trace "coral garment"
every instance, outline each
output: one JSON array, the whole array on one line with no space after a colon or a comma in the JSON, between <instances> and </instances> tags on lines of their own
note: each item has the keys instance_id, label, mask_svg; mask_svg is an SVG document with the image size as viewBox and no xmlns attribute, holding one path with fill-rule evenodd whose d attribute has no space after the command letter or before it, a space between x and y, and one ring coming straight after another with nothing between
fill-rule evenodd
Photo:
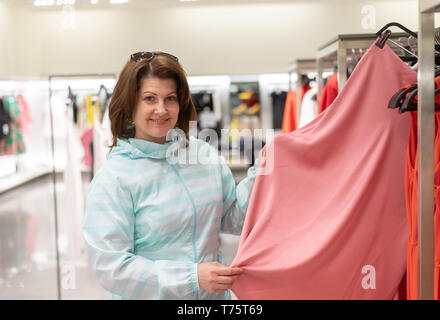
<instances>
[{"instance_id":1,"label":"coral garment","mask_svg":"<svg viewBox=\"0 0 440 320\"><path fill-rule=\"evenodd\" d=\"M297 129L298 123L297 110L298 106L297 105L297 97L296 90L290 90L287 95L285 105L283 116L282 127L282 132L287 133L291 132ZM300 91L301 97L301 103L306 92L312 88L309 86L302 86Z\"/></svg>"},{"instance_id":2,"label":"coral garment","mask_svg":"<svg viewBox=\"0 0 440 320\"><path fill-rule=\"evenodd\" d=\"M266 149L267 156L262 158L246 217L237 254L231 265L243 268L244 272L231 288L239 299L393 299L405 272L408 231L405 209L404 174L406 149L408 141L410 114L400 114L386 107L390 98L402 85L416 81L417 75L386 44L382 50L373 44L364 56L331 107L305 126L289 134L278 134ZM271 174L260 174L270 169L272 164L274 169Z\"/></svg>"},{"instance_id":3,"label":"coral garment","mask_svg":"<svg viewBox=\"0 0 440 320\"><path fill-rule=\"evenodd\" d=\"M288 92L286 99L284 111L283 115L282 128L282 132L284 133L288 133L295 130L297 127L297 99L296 90L292 90Z\"/></svg>"},{"instance_id":4,"label":"coral garment","mask_svg":"<svg viewBox=\"0 0 440 320\"><path fill-rule=\"evenodd\" d=\"M409 236L407 250L407 300L418 300L418 182L417 178L418 174L418 140L417 112L411 112L411 124L409 141L407 151L405 177L405 186L406 196L407 216L410 235ZM434 154L434 300L440 300L440 202L440 132L439 128L440 120L440 113L435 111L435 131ZM440 77L435 78L435 87L440 88ZM438 95L435 100L439 105L440 99Z\"/></svg>"},{"instance_id":5,"label":"coral garment","mask_svg":"<svg viewBox=\"0 0 440 320\"><path fill-rule=\"evenodd\" d=\"M319 110L320 113L329 107L335 99L338 94L338 80L337 76L338 76L337 72L334 72L327 80L327 82L322 93L322 94L320 101Z\"/></svg>"}]
</instances>

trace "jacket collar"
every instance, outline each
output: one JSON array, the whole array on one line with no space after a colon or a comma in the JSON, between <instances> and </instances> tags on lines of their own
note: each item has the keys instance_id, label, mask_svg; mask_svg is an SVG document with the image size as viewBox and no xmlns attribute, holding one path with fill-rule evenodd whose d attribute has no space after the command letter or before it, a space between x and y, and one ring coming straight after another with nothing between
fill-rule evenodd
<instances>
[{"instance_id":1,"label":"jacket collar","mask_svg":"<svg viewBox=\"0 0 440 320\"><path fill-rule=\"evenodd\" d=\"M176 148L184 147L184 141L176 140L176 135L170 134L174 139L173 141L169 141L163 144L155 143L147 140L131 138L127 139L117 138L117 146L121 147L129 151L131 158L135 159L140 158L167 159L165 158L169 157L171 152L176 151Z\"/></svg>"}]
</instances>

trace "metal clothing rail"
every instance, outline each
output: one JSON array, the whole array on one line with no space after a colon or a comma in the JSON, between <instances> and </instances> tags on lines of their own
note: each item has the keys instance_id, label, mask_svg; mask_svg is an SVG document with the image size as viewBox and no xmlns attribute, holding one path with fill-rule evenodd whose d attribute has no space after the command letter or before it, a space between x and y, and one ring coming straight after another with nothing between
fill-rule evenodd
<instances>
[{"instance_id":1,"label":"metal clothing rail","mask_svg":"<svg viewBox=\"0 0 440 320\"><path fill-rule=\"evenodd\" d=\"M54 121L52 109L52 80L58 78L63 80L76 79L85 79L89 78L93 79L112 78L118 79L115 74L66 74L62 75L48 75L49 83L49 108L51 131L51 142L52 164L52 176L54 199L54 212L55 234L56 265L57 275L57 296L58 300L62 299L61 277L60 270L60 257L59 246L58 239L59 241L58 218L58 209L57 198L56 179L55 156L54 127Z\"/></svg>"},{"instance_id":2,"label":"metal clothing rail","mask_svg":"<svg viewBox=\"0 0 440 320\"><path fill-rule=\"evenodd\" d=\"M377 38L377 34L346 34L342 35L339 35L318 49L317 58L317 67L318 97L320 97L324 88L323 77L322 75L325 63L332 63L337 66L338 70L347 70L347 65L348 59L356 55L356 49L368 49ZM347 79L347 75L346 72L338 72L338 89L340 92ZM389 39L399 39L397 38L408 36L406 33L393 33ZM394 49L392 45L389 45Z\"/></svg>"},{"instance_id":3,"label":"metal clothing rail","mask_svg":"<svg viewBox=\"0 0 440 320\"><path fill-rule=\"evenodd\" d=\"M434 130L435 126L434 101L434 85L435 61L434 50L435 46L434 39L434 13L440 11L440 0L419 0L418 64L418 144L418 262L418 298L421 300L434 300Z\"/></svg>"}]
</instances>

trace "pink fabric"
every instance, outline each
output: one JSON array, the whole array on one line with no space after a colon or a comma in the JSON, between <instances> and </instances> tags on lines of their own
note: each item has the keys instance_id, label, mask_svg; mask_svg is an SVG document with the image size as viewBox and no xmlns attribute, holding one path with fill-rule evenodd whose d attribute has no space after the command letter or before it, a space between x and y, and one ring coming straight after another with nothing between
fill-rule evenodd
<instances>
[{"instance_id":1,"label":"pink fabric","mask_svg":"<svg viewBox=\"0 0 440 320\"><path fill-rule=\"evenodd\" d=\"M93 164L93 157L92 152L91 145L93 142L93 128L88 128L90 129L85 130L81 136L81 140L84 150L84 162L87 167L92 168Z\"/></svg>"},{"instance_id":2,"label":"pink fabric","mask_svg":"<svg viewBox=\"0 0 440 320\"><path fill-rule=\"evenodd\" d=\"M404 167L410 120L408 113L398 114L396 110L386 108L390 97L402 86L416 81L416 73L401 61L387 45L382 50L373 44L362 59L331 107L307 125L291 133L278 135L267 147L267 156L263 158L259 171L267 170L272 154L274 170L271 174L257 176L244 225L236 258L231 265L243 268L244 272L231 289L239 299L393 299L405 271L408 234L405 206L404 181ZM365 285L374 285L376 289L364 289Z\"/></svg>"},{"instance_id":3,"label":"pink fabric","mask_svg":"<svg viewBox=\"0 0 440 320\"><path fill-rule=\"evenodd\" d=\"M22 129L23 134L26 136L30 136L31 130L31 125L33 121L29 107L27 102L24 97L20 94L17 97L18 105L21 112L19 117L18 120Z\"/></svg>"}]
</instances>

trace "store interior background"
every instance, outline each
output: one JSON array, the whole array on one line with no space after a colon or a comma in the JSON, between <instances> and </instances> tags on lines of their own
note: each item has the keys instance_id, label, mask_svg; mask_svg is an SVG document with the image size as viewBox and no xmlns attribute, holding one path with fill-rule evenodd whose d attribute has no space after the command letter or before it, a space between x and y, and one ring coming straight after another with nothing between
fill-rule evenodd
<instances>
[{"instance_id":1,"label":"store interior background","mask_svg":"<svg viewBox=\"0 0 440 320\"><path fill-rule=\"evenodd\" d=\"M104 299L106 295L94 276L85 252L81 235L81 213L76 216L69 215L70 187L64 183L67 162L66 149L66 123L56 122L52 130L50 123L50 112L62 117L64 110L57 108L56 100L66 96L68 84L80 90L96 91L100 84L112 88L120 71L131 53L139 51L165 51L176 55L190 78L190 86L196 91L203 87L219 92L221 103L219 114L221 128L230 128L232 118L230 92L232 83L257 83L259 90L261 128L272 129L270 92L274 90L287 90L292 81L287 72L288 65L297 59L316 59L317 49L340 34L374 33L389 22L398 22L416 32L418 28L418 4L416 0L384 0L380 1L326 0L293 1L269 0L200 0L192 2L173 0L133 0L125 4L109 4L109 0L101 0L93 6L89 0L77 0L74 6L73 20L67 18L61 6L33 6L34 0L0 0L0 96L23 94L30 107L32 121L29 135L25 137L26 152L19 155L0 155L0 299ZM221 235L227 263L232 261L238 238ZM375 25L366 29L362 22L365 6L373 6L375 10ZM82 166L82 189L85 194L92 173ZM237 181L244 177L246 167L231 167ZM55 242L58 237L58 261ZM436 26L440 25L436 14ZM56 175L52 174L54 164Z\"/></svg>"}]
</instances>

